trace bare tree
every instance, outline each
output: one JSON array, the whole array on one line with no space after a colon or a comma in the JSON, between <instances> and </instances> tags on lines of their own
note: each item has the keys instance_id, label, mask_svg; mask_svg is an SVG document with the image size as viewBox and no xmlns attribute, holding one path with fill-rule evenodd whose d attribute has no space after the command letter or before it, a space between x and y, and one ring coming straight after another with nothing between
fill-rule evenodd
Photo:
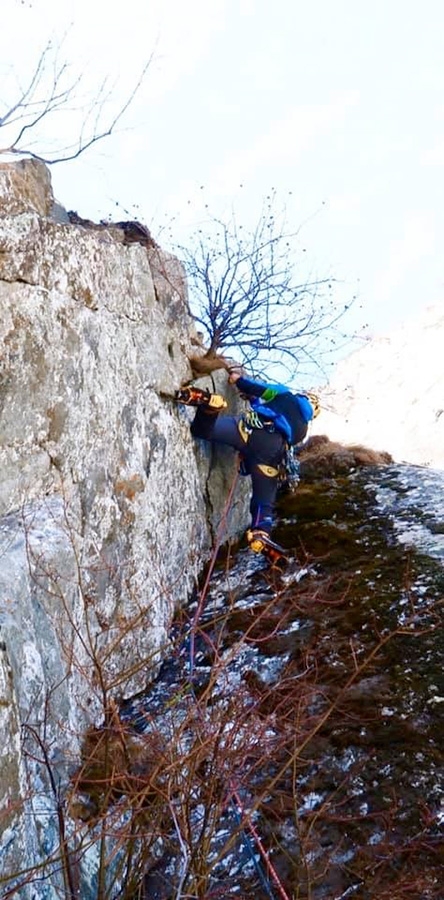
<instances>
[{"instance_id":1,"label":"bare tree","mask_svg":"<svg viewBox=\"0 0 444 900\"><path fill-rule=\"evenodd\" d=\"M152 60L152 56L144 63L140 73L123 102L117 106L113 100L114 85L107 76L91 93L82 94L83 75L75 72L72 67L62 56L63 41L56 44L49 40L40 54L28 80L23 84L17 79L13 96L0 98L0 129L5 138L0 153L25 154L49 164L72 160L78 157L94 144L113 133L135 98L143 82ZM68 127L66 117L62 118L61 113L70 115ZM45 123L45 137L40 128Z\"/></svg>"},{"instance_id":2,"label":"bare tree","mask_svg":"<svg viewBox=\"0 0 444 900\"><path fill-rule=\"evenodd\" d=\"M201 228L192 238L189 246L178 247L188 275L191 307L198 323L203 327L208 357L217 355L220 351L229 352L258 373L265 364L278 363L285 365L291 375L323 366L326 356L344 337L336 327L351 303L339 305L333 295L336 279L310 277L301 280L299 259L304 250L298 251L299 232L287 231L284 214L275 214L276 195L274 191L266 199L254 230L244 229L237 221L234 212L228 221L210 217L207 228Z\"/></svg>"}]
</instances>

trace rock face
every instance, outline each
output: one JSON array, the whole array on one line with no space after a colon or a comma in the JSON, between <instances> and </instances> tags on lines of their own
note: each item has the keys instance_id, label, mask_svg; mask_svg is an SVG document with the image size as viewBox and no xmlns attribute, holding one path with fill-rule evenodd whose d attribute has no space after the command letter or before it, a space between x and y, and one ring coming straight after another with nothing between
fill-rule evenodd
<instances>
[{"instance_id":1,"label":"rock face","mask_svg":"<svg viewBox=\"0 0 444 900\"><path fill-rule=\"evenodd\" d=\"M187 355L196 351L196 336L187 304L183 271L178 261L155 246L126 241L117 228L91 229L65 222L54 202L49 174L44 165L29 160L0 166L0 554L0 726L3 737L0 764L0 872L21 868L38 856L37 847L43 840L50 796L48 766L64 781L68 756L75 756L84 725L102 717L108 701L142 690L167 643L167 630L174 609L189 595L211 545L235 470L233 454L213 451L196 446L188 431L192 411L176 408L171 395L191 375ZM245 488L238 491L227 529L232 536L247 525ZM18 799L34 804L36 778L43 788L26 828ZM43 741L51 753L46 765L37 764Z\"/></svg>"},{"instance_id":2,"label":"rock face","mask_svg":"<svg viewBox=\"0 0 444 900\"><path fill-rule=\"evenodd\" d=\"M373 340L339 364L329 386L321 391L323 411L314 424L312 434L327 434L331 439L351 443L361 443L379 450L388 451L396 461L444 469L444 406L442 349L444 342L444 317L441 310L431 308L417 319L407 323L397 332L390 336Z\"/></svg>"}]
</instances>

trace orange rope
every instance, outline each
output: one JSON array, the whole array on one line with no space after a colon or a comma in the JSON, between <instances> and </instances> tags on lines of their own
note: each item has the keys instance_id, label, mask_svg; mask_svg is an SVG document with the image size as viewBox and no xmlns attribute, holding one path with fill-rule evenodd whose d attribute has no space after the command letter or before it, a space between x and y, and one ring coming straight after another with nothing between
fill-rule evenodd
<instances>
[{"instance_id":1,"label":"orange rope","mask_svg":"<svg viewBox=\"0 0 444 900\"><path fill-rule=\"evenodd\" d=\"M237 791L234 788L232 795L239 809L240 814L245 820L252 836L258 848L260 854L265 863L268 871L271 876L282 899L283 900L290 900L290 898L286 892L273 865L270 860L267 852L263 845L262 841L253 823L244 808L241 800Z\"/></svg>"},{"instance_id":2,"label":"orange rope","mask_svg":"<svg viewBox=\"0 0 444 900\"><path fill-rule=\"evenodd\" d=\"M227 519L228 515L239 476L239 469L237 469L231 485L218 528L208 570L203 587L200 592L196 610L192 621L190 635L190 677L192 677L194 669L195 643L195 636L198 623L203 611L208 591L211 578L216 562L219 549L226 530Z\"/></svg>"}]
</instances>

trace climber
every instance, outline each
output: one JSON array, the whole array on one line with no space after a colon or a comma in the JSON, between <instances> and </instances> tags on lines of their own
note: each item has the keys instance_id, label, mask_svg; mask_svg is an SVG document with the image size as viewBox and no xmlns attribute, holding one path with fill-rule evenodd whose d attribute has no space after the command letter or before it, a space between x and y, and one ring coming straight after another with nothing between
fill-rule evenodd
<instances>
[{"instance_id":1,"label":"climber","mask_svg":"<svg viewBox=\"0 0 444 900\"><path fill-rule=\"evenodd\" d=\"M240 367L234 367L230 370L228 379L250 403L250 410L241 416L218 415L229 406L223 396L188 385L176 393L176 401L198 408L190 430L194 437L231 446L240 453L242 461L241 472L252 477L252 496L250 506L251 526L246 535L250 548L256 552L261 552L274 562L274 547L284 557L284 551L271 541L270 534L273 524L273 511L279 483L279 468L288 445L297 445L305 438L309 422L319 413L319 404L315 395L307 393L292 393L289 388L279 384L267 384L245 377Z\"/></svg>"}]
</instances>

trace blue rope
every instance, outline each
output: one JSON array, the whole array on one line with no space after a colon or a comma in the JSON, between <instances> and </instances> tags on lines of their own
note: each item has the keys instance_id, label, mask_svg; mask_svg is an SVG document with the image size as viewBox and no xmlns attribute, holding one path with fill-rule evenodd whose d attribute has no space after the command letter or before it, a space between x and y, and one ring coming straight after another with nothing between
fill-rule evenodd
<instances>
[{"instance_id":1,"label":"blue rope","mask_svg":"<svg viewBox=\"0 0 444 900\"><path fill-rule=\"evenodd\" d=\"M258 877L264 889L271 900L275 900L275 897L271 889L269 878L267 876L261 863L258 859L254 849L254 845L251 839L247 834L245 830L242 826L242 819L239 811L234 801L232 799L231 803L233 807L235 817L240 828L240 835L246 849L249 854L255 868Z\"/></svg>"}]
</instances>

